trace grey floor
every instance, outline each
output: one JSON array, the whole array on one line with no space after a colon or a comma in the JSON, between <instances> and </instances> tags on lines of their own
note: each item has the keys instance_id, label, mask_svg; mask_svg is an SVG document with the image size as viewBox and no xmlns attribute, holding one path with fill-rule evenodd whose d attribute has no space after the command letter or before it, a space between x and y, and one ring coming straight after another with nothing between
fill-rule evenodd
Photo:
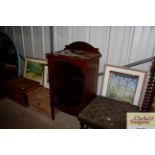
<instances>
[{"instance_id":1,"label":"grey floor","mask_svg":"<svg viewBox=\"0 0 155 155\"><path fill-rule=\"evenodd\" d=\"M80 127L79 121L78 121L77 117L70 115L60 111L55 117L55 120L53 120L49 117L38 112L28 107L25 107L7 98L5 98L0 100L0 128L3 129L79 129Z\"/></svg>"}]
</instances>

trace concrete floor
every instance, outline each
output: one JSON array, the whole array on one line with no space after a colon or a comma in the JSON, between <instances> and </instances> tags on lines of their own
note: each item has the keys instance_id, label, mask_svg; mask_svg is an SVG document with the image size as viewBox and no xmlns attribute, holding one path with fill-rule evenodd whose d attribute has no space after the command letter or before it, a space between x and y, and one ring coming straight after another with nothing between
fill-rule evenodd
<instances>
[{"instance_id":1,"label":"concrete floor","mask_svg":"<svg viewBox=\"0 0 155 155\"><path fill-rule=\"evenodd\" d=\"M49 117L42 114L28 107L25 107L7 98L5 98L0 100L0 128L3 129L79 129L80 127L79 121L78 121L77 117L67 114L63 112L57 112L59 113L55 116L55 120L53 120Z\"/></svg>"}]
</instances>

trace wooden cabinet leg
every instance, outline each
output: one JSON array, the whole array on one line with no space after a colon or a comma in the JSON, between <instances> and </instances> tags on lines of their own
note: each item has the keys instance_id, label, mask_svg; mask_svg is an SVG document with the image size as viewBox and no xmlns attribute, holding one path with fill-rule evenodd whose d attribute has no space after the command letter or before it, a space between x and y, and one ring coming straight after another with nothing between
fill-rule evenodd
<instances>
[{"instance_id":1,"label":"wooden cabinet leg","mask_svg":"<svg viewBox=\"0 0 155 155\"><path fill-rule=\"evenodd\" d=\"M54 107L51 103L51 110L52 120L55 120L55 114ZM51 100L51 102L52 102L52 101Z\"/></svg>"},{"instance_id":2,"label":"wooden cabinet leg","mask_svg":"<svg viewBox=\"0 0 155 155\"><path fill-rule=\"evenodd\" d=\"M82 121L80 121L80 129L88 129L89 127Z\"/></svg>"},{"instance_id":3,"label":"wooden cabinet leg","mask_svg":"<svg viewBox=\"0 0 155 155\"><path fill-rule=\"evenodd\" d=\"M80 129L84 129L84 125L85 126L83 122L81 120L80 123Z\"/></svg>"}]
</instances>

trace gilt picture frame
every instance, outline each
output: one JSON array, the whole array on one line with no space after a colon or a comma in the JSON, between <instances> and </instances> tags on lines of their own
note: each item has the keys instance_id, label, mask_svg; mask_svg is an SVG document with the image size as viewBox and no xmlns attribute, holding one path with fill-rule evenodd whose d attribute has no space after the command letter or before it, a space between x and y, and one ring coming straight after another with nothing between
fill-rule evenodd
<instances>
[{"instance_id":1,"label":"gilt picture frame","mask_svg":"<svg viewBox=\"0 0 155 155\"><path fill-rule=\"evenodd\" d=\"M118 100L127 102L134 105L139 105L141 101L140 98L142 94L144 85L146 81L146 76L147 72L145 71L123 67L111 65L106 64L108 65L105 65L105 69L103 85L101 92L102 95L105 96Z\"/></svg>"},{"instance_id":2,"label":"gilt picture frame","mask_svg":"<svg viewBox=\"0 0 155 155\"><path fill-rule=\"evenodd\" d=\"M25 60L24 75L23 74L24 78L25 78L38 82L42 85L43 83L44 65L48 64L47 63L47 61L43 59L30 58L26 58Z\"/></svg>"}]
</instances>

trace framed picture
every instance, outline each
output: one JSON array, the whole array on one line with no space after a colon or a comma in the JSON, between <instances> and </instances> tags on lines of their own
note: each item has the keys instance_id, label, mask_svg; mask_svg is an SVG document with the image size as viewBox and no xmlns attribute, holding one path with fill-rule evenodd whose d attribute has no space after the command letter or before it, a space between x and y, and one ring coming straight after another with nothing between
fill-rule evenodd
<instances>
[{"instance_id":1,"label":"framed picture","mask_svg":"<svg viewBox=\"0 0 155 155\"><path fill-rule=\"evenodd\" d=\"M130 103L130 104L139 105L141 94L142 96L142 92L146 78L146 72L144 71L122 67L115 66L111 65L105 65L105 71L103 85L101 94L108 97L113 98L117 100L124 101Z\"/></svg>"},{"instance_id":2,"label":"framed picture","mask_svg":"<svg viewBox=\"0 0 155 155\"><path fill-rule=\"evenodd\" d=\"M43 85L45 88L49 88L49 81L48 70L48 66L45 65L44 68L44 81Z\"/></svg>"},{"instance_id":3,"label":"framed picture","mask_svg":"<svg viewBox=\"0 0 155 155\"><path fill-rule=\"evenodd\" d=\"M46 60L31 58L26 58L25 62L24 73L24 78L30 79L34 81L38 82L42 85L43 84L43 80L44 66L45 64L46 66L47 62Z\"/></svg>"}]
</instances>

